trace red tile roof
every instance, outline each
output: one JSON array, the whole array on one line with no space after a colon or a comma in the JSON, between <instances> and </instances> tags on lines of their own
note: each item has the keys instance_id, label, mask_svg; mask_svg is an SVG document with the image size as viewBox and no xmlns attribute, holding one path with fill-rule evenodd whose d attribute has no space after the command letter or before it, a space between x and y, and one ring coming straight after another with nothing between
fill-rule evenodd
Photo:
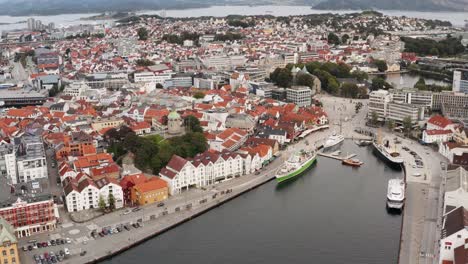
<instances>
[{"instance_id":1,"label":"red tile roof","mask_svg":"<svg viewBox=\"0 0 468 264\"><path fill-rule=\"evenodd\" d=\"M175 171L179 172L185 165L188 161L185 159L177 155L173 155L169 162L167 166Z\"/></svg>"},{"instance_id":2,"label":"red tile roof","mask_svg":"<svg viewBox=\"0 0 468 264\"><path fill-rule=\"evenodd\" d=\"M434 115L436 116L432 116L428 121L428 123L430 123L434 125L438 126L442 128L444 128L449 125L452 124L451 120L448 119L440 115Z\"/></svg>"}]
</instances>

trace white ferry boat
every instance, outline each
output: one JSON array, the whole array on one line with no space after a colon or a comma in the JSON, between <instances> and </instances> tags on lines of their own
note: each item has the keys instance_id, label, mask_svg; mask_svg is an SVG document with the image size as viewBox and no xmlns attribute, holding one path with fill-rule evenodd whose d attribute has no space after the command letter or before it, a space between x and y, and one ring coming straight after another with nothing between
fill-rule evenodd
<instances>
[{"instance_id":1,"label":"white ferry boat","mask_svg":"<svg viewBox=\"0 0 468 264\"><path fill-rule=\"evenodd\" d=\"M390 179L388 183L387 202L387 206L388 208L401 210L404 206L405 194L405 183L403 179Z\"/></svg>"},{"instance_id":2,"label":"white ferry boat","mask_svg":"<svg viewBox=\"0 0 468 264\"><path fill-rule=\"evenodd\" d=\"M339 144L343 142L344 141L344 137L342 135L338 135L334 134L335 135L330 136L326 141L323 147L326 148L330 148Z\"/></svg>"}]
</instances>

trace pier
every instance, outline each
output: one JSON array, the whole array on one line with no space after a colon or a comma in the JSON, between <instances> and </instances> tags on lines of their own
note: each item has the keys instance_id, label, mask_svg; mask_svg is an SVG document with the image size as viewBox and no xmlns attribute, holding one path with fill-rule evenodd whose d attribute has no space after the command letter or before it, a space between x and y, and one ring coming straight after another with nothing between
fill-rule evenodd
<instances>
[{"instance_id":1,"label":"pier","mask_svg":"<svg viewBox=\"0 0 468 264\"><path fill-rule=\"evenodd\" d=\"M336 151L330 154L326 154L322 152L318 152L317 154L321 156L330 158L342 161L348 159L350 159L356 156L357 155L353 153L348 155L348 156L343 157L339 156L338 152L340 151Z\"/></svg>"}]
</instances>

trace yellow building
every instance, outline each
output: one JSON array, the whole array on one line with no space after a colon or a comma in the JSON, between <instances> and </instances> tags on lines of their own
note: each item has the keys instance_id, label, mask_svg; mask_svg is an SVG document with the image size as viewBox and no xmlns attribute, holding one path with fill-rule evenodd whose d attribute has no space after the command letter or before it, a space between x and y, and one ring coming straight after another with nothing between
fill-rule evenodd
<instances>
[{"instance_id":1,"label":"yellow building","mask_svg":"<svg viewBox=\"0 0 468 264\"><path fill-rule=\"evenodd\" d=\"M131 199L134 204L143 205L149 204L162 201L168 199L168 188L167 183L163 180L157 177L153 177L152 179L146 182L142 183L136 185L131 188Z\"/></svg>"},{"instance_id":2,"label":"yellow building","mask_svg":"<svg viewBox=\"0 0 468 264\"><path fill-rule=\"evenodd\" d=\"M114 118L108 118L98 119L96 120L92 123L91 124L92 129L99 132L100 131L103 129L108 128L116 128L120 126L124 123L124 120L120 118L116 118L112 117Z\"/></svg>"},{"instance_id":3,"label":"yellow building","mask_svg":"<svg viewBox=\"0 0 468 264\"><path fill-rule=\"evenodd\" d=\"M17 241L13 227L7 222L2 218L0 218L0 264L19 264L20 262L18 254Z\"/></svg>"}]
</instances>

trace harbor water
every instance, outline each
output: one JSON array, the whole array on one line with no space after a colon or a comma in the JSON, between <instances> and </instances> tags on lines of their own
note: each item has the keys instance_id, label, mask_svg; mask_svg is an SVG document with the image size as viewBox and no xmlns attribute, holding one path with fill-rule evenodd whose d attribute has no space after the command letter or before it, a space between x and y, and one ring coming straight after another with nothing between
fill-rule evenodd
<instances>
[{"instance_id":1,"label":"harbor water","mask_svg":"<svg viewBox=\"0 0 468 264\"><path fill-rule=\"evenodd\" d=\"M358 168L343 166L340 161L324 157L318 157L318 162L308 172L296 179L281 185L272 181L198 217L184 224L104 262L109 263L152 263L156 262L176 264L189 263L256 263L282 264L287 263L325 263L329 264L356 263L397 263L402 215L387 213L386 204L387 183L390 178L403 177L403 172L393 170L387 166L374 155L371 147L358 147L352 140L346 140L341 147L341 155L354 154L365 164Z\"/></svg>"}]
</instances>

